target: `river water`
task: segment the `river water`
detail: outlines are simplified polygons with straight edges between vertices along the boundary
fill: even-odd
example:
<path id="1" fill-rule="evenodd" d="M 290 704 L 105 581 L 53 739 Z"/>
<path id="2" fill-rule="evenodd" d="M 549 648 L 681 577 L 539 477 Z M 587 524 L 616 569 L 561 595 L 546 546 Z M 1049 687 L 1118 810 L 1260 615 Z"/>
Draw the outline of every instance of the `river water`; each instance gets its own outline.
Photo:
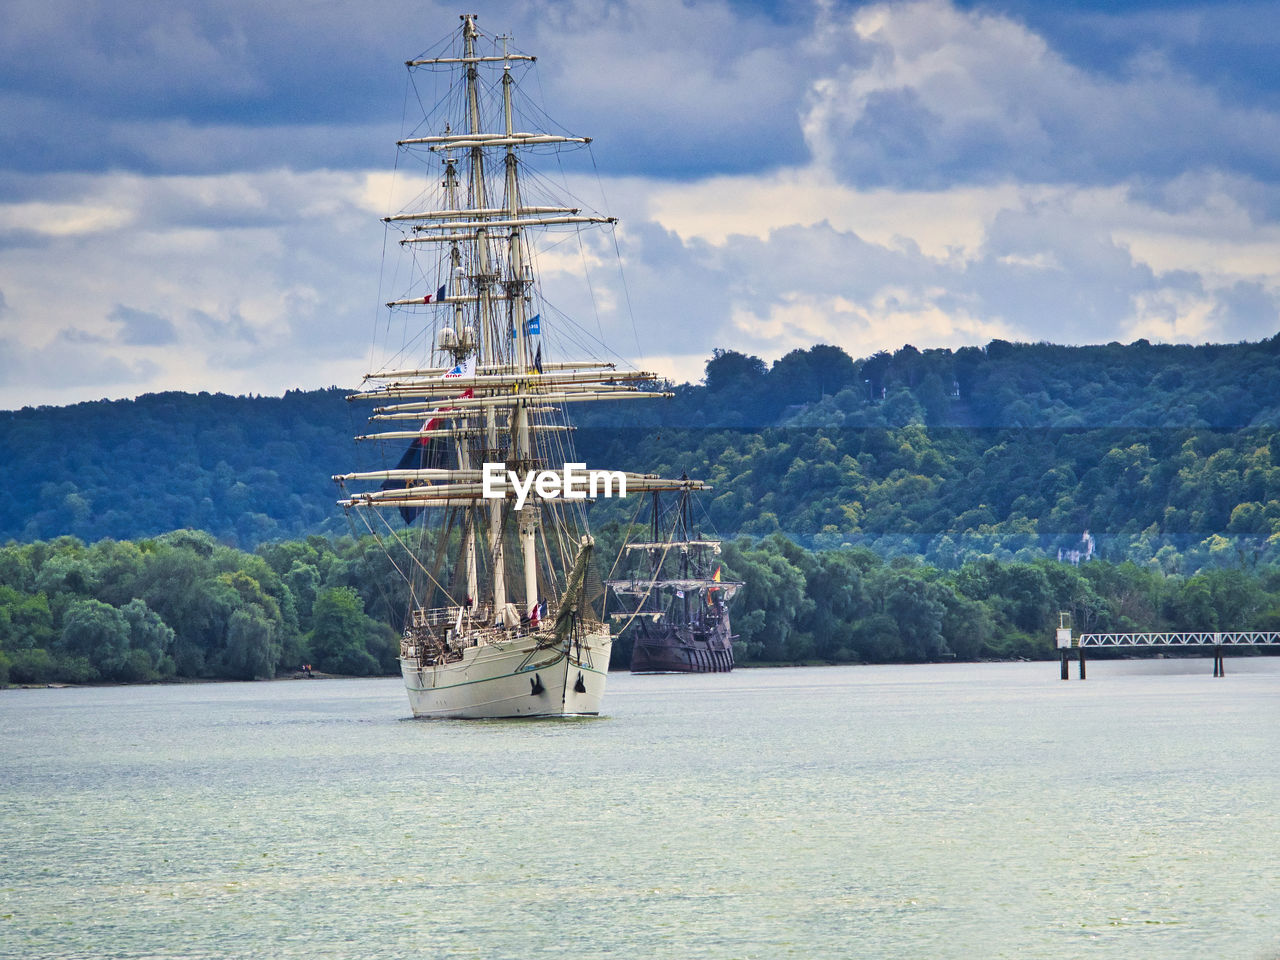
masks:
<path id="1" fill-rule="evenodd" d="M 1214 679 L 1209 658 L 1189 661 L 1090 662 L 1088 681 L 1060 681 L 1056 663 L 758 669 L 711 676 L 611 676 L 605 718 L 551 721 L 412 721 L 398 679 L 0 691 L 0 956 L 7 958 L 673 958 L 1173 958 L 1280 958 L 1280 658 L 1227 659 L 1228 677 Z"/>

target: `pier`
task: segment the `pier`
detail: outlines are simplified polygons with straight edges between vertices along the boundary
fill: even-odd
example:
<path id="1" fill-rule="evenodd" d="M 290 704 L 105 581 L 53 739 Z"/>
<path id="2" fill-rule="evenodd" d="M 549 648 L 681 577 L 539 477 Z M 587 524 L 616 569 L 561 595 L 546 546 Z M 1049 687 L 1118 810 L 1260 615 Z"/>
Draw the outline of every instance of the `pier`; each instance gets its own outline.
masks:
<path id="1" fill-rule="evenodd" d="M 1060 614 L 1060 623 L 1056 633 L 1056 643 L 1060 655 L 1061 679 L 1068 680 L 1072 650 L 1077 652 L 1080 679 L 1086 679 L 1086 648 L 1125 647 L 1203 647 L 1212 649 L 1214 677 L 1225 677 L 1224 646 L 1280 646 L 1280 631 L 1246 631 L 1111 633 L 1073 635 L 1067 614 Z"/>

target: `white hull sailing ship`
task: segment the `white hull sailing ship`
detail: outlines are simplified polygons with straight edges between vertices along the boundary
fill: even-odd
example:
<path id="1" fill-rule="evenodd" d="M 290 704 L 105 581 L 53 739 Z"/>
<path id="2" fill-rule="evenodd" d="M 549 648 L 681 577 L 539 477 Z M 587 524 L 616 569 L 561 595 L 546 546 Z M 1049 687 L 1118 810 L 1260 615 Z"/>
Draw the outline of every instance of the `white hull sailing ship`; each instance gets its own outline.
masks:
<path id="1" fill-rule="evenodd" d="M 516 117 L 544 116 L 518 102 L 517 77 L 535 58 L 508 50 L 508 38 L 485 38 L 469 14 L 444 50 L 407 62 L 412 76 L 443 83 L 440 94 L 417 91 L 419 102 L 442 104 L 442 111 L 397 144 L 408 157 L 426 162 L 426 189 L 408 207 L 385 220 L 411 265 L 398 275 L 411 278 L 386 307 L 404 323 L 399 342 L 352 400 L 376 402 L 370 420 L 403 425 L 356 438 L 402 455 L 393 467 L 342 474 L 343 505 L 386 549 L 408 589 L 400 662 L 413 714 L 420 717 L 484 718 L 597 714 L 601 708 L 613 640 L 603 617 L 603 586 L 594 570 L 584 507 L 594 497 L 703 486 L 698 482 L 615 471 L 587 471 L 574 455 L 566 408 L 575 403 L 670 396 L 651 388 L 656 376 L 595 358 L 554 360 L 585 339 L 566 317 L 557 338 L 557 310 L 544 298 L 533 268 L 540 240 L 615 222 L 565 202 L 528 166 L 531 157 L 589 143 L 589 139 L 517 129 Z"/>

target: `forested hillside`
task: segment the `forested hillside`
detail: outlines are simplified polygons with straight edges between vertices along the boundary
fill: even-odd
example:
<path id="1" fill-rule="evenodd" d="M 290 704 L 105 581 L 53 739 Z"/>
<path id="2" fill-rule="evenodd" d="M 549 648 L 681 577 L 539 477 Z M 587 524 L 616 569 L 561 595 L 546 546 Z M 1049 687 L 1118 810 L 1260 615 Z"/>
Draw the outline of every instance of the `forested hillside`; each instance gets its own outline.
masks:
<path id="1" fill-rule="evenodd" d="M 790 353 L 769 366 L 757 358 L 721 349 L 708 361 L 703 385 L 676 387 L 677 398 L 663 405 L 627 404 L 625 411 L 591 412 L 603 424 L 757 428 L 774 425 L 880 427 L 922 423 L 930 427 L 1102 427 L 1231 428 L 1280 424 L 1280 381 L 1274 375 L 1280 349 L 1280 335 L 1259 343 L 1154 346 L 1146 341 L 1077 347 L 992 341 L 984 348 L 918 350 L 911 345 L 856 361 L 836 347 L 820 345 Z"/>
<path id="2" fill-rule="evenodd" d="M 1280 547 L 1280 377 L 1275 375 L 1280 336 L 1258 344 L 1066 347 L 993 341 L 985 348 L 919 351 L 910 346 L 857 361 L 830 345 L 795 351 L 771 365 L 733 351 L 717 351 L 707 364 L 704 384 L 675 386 L 675 399 L 578 409 L 577 454 L 588 462 L 707 478 L 715 488 L 700 500 L 707 526 L 724 535 L 782 533 L 807 546 L 866 545 L 883 556 L 912 554 L 949 569 L 979 555 L 1026 559 L 1079 552 L 1191 572 L 1206 565 L 1277 560 Z M 275 398 L 174 394 L 0 413 L 6 499 L 0 505 L 0 540 L 144 538 L 187 526 L 208 531 L 225 544 L 251 549 L 260 542 L 349 531 L 329 476 L 348 468 L 393 465 L 401 451 L 351 443 L 364 430 L 363 411 L 336 388 Z M 600 502 L 594 522 L 627 521 L 628 503 Z"/>
<path id="3" fill-rule="evenodd" d="M 43 407 L 0 414 L 1 471 L 7 496 L 0 504 L 0 539 L 37 540 L 71 534 L 89 542 L 105 537 L 124 539 L 152 536 L 184 527 L 206 530 L 227 543 L 245 545 L 339 528 L 332 477 L 349 462 L 357 426 L 353 410 L 343 399 L 347 392 L 335 388 L 324 391 L 291 391 L 281 398 L 175 393 L 151 394 L 129 401 L 101 401 L 62 407 Z"/>
<path id="4" fill-rule="evenodd" d="M 649 456 L 647 467 L 665 475 L 689 474 L 707 478 L 714 487 L 700 500 L 708 529 L 762 535 L 780 532 L 808 546 L 866 545 L 883 555 L 915 554 L 945 568 L 987 553 L 1005 559 L 1079 553 L 1191 571 L 1221 562 L 1280 560 L 1280 432 L 1274 428 L 1207 430 L 931 429 L 911 423 L 901 428 L 771 428 L 759 431 L 662 429 L 656 436 L 639 429 L 584 434 L 579 441 L 591 446 L 589 462 L 613 463 L 643 445 Z M 623 501 L 600 501 L 592 516 L 623 521 L 632 506 Z"/>
<path id="5" fill-rule="evenodd" d="M 733 351 L 716 351 L 702 384 L 675 386 L 675 399 L 600 407 L 579 418 L 576 452 L 587 463 L 706 478 L 713 488 L 696 499 L 697 525 L 724 537 L 724 575 L 746 582 L 732 610 L 740 662 L 870 662 L 1048 655 L 1057 613 L 1067 610 L 1080 630 L 1280 629 L 1280 390 L 1276 339 L 1228 346 L 1158 347 L 1144 343 L 1077 348 L 992 342 L 984 349 L 900 351 L 856 361 L 829 345 L 794 352 L 771 365 Z M 351 535 L 329 476 L 344 470 L 394 464 L 402 450 L 351 443 L 367 424 L 337 388 L 272 398 L 174 394 L 0 413 L 5 498 L 0 510 L 0 634 L 0 683 L 269 677 L 311 662 L 324 672 L 366 674 L 393 671 L 405 602 L 398 576 L 375 543 Z M 599 501 L 591 513 L 601 558 L 615 557 L 642 498 Z M 615 644 L 615 666 L 628 663 L 629 642 Z"/>

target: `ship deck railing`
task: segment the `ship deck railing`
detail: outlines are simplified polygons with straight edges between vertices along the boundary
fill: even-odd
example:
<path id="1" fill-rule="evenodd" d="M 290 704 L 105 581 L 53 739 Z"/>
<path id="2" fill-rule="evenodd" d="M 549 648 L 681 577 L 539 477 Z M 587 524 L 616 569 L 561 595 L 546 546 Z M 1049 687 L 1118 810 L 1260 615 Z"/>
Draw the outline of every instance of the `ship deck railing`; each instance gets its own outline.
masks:
<path id="1" fill-rule="evenodd" d="M 464 621 L 485 621 L 489 616 L 489 611 L 487 607 L 465 607 L 458 605 L 450 605 L 441 607 L 429 608 L 413 608 L 411 616 L 411 625 L 416 628 L 427 627 L 450 626 L 458 622 L 460 612 Z"/>
<path id="2" fill-rule="evenodd" d="M 491 606 L 486 604 L 478 607 L 464 607 L 457 605 L 429 608 L 414 608 L 411 614 L 411 627 L 415 629 L 430 629 L 435 631 L 454 627 L 461 622 L 463 630 L 471 639 L 467 646 L 474 646 L 478 641 L 513 639 L 534 633 L 545 632 L 551 625 L 550 618 L 543 618 L 537 625 L 524 620 L 519 626 L 503 627 L 495 624 Z"/>

